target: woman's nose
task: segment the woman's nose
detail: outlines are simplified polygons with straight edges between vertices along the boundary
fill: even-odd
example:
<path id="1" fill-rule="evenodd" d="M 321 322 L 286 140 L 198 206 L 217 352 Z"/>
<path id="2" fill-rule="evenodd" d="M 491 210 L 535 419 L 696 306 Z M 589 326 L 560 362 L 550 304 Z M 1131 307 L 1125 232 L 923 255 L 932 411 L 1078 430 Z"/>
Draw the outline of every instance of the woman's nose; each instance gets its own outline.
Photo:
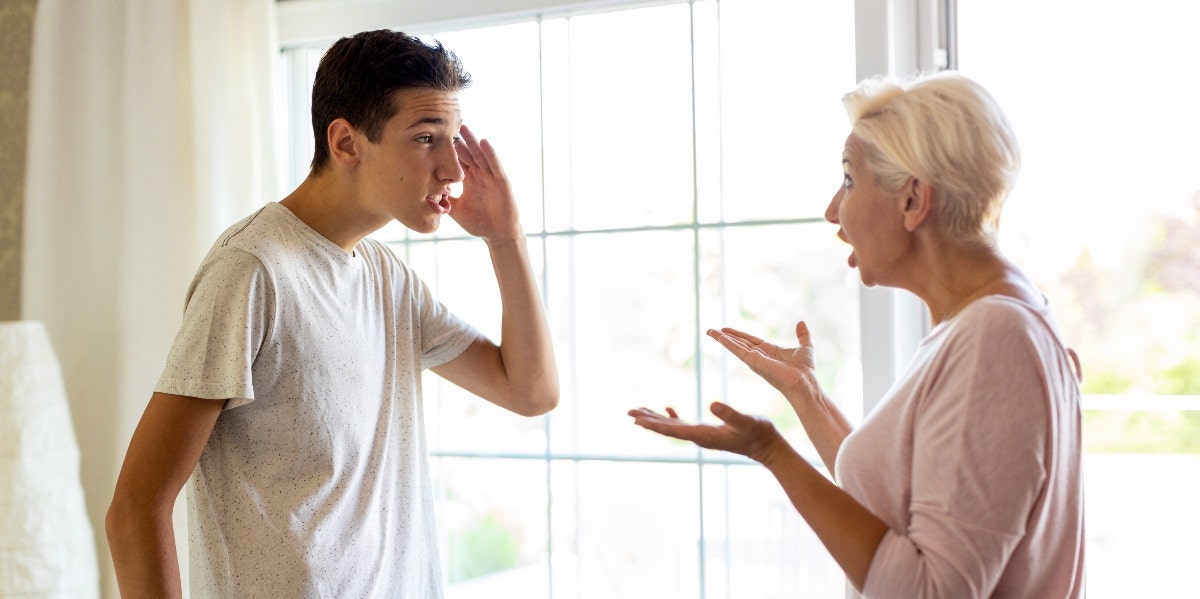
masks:
<path id="1" fill-rule="evenodd" d="M 834 224 L 838 224 L 838 212 L 842 195 L 844 192 L 844 188 L 840 188 L 838 192 L 833 196 L 825 212 L 824 217 L 827 221 Z"/>

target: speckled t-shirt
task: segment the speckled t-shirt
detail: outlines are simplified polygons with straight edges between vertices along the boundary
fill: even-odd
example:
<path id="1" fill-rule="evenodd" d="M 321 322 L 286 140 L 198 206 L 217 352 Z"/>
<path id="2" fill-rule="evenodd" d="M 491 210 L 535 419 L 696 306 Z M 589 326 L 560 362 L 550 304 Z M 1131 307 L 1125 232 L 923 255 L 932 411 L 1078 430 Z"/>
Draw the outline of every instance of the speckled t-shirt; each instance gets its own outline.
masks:
<path id="1" fill-rule="evenodd" d="M 315 597 L 428 598 L 441 596 L 441 580 L 421 406 L 421 371 L 454 359 L 475 339 L 478 333 L 434 299 L 425 285 L 381 243 L 365 238 L 351 255 L 304 224 L 284 207 L 274 202 L 225 231 L 205 258 L 188 292 L 184 321 L 155 390 L 166 393 L 227 401 L 188 485 L 191 597 Z"/>

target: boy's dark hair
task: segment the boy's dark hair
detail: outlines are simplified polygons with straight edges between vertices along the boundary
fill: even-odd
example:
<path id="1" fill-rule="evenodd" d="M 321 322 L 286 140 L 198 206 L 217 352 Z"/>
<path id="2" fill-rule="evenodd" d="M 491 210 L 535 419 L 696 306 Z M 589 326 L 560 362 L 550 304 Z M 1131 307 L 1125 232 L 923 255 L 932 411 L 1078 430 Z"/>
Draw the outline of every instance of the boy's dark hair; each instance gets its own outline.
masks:
<path id="1" fill-rule="evenodd" d="M 445 91 L 458 91 L 470 84 L 470 75 L 464 71 L 458 57 L 439 42 L 430 45 L 413 36 L 390 30 L 375 30 L 361 33 L 339 40 L 328 50 L 319 63 L 313 87 L 311 109 L 315 143 L 314 156 L 310 168 L 313 173 L 320 172 L 329 161 L 330 153 L 326 137 L 327 128 L 334 119 L 344 118 L 352 125 L 363 132 L 372 143 L 380 140 L 384 125 L 400 108 L 393 102 L 394 91 L 410 88 L 429 88 Z"/>

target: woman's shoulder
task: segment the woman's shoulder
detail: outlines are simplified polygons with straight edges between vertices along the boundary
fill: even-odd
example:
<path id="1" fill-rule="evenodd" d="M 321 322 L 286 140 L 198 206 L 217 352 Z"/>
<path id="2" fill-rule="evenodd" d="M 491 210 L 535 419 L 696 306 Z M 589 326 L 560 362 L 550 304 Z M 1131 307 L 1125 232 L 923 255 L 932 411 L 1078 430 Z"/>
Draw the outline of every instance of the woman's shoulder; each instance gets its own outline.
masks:
<path id="1" fill-rule="evenodd" d="M 1036 300 L 1029 296 L 1017 296 L 1005 294 L 994 294 L 981 297 L 973 301 L 964 308 L 959 315 L 960 320 L 983 320 L 990 321 L 997 318 L 1006 318 L 1024 319 L 1033 318 L 1040 319 L 1049 315 L 1050 307 L 1048 301 L 1044 296 L 1039 296 Z"/>
<path id="2" fill-rule="evenodd" d="M 1048 302 L 1043 298 L 1035 303 L 1027 297 L 1016 297 L 1004 294 L 995 294 L 981 297 L 973 301 L 961 310 L 959 314 L 950 320 L 951 328 L 961 333 L 967 333 L 973 331 L 986 331 L 990 332 L 1017 331 L 1032 329 L 1055 333 L 1052 316 Z"/>
<path id="3" fill-rule="evenodd" d="M 1066 352 L 1067 346 L 1060 334 L 1049 303 L 1044 297 L 1039 297 L 1035 304 L 1029 297 L 1016 297 L 1004 294 L 984 296 L 972 302 L 955 317 L 951 327 L 954 336 L 964 337 L 987 338 L 989 347 L 997 347 L 996 342 L 1008 341 L 1040 347 L 1059 347 Z"/>

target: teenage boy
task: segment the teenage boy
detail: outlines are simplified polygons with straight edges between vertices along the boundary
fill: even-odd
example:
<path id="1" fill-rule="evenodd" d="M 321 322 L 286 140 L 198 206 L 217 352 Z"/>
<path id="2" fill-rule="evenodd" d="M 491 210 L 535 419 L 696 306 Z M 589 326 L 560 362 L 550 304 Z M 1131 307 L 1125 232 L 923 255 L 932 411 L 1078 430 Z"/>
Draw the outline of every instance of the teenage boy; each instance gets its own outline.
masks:
<path id="1" fill-rule="evenodd" d="M 188 482 L 191 589 L 194 597 L 441 597 L 441 578 L 422 418 L 421 373 L 425 368 L 506 409 L 529 417 L 546 413 L 558 403 L 558 382 L 550 338 L 510 185 L 493 148 L 462 126 L 457 95 L 470 81 L 453 52 L 405 34 L 382 29 L 339 40 L 322 59 L 314 83 L 312 109 L 316 148 L 309 177 L 281 202 L 268 204 L 221 234 L 188 289 L 184 320 L 155 391 L 131 440 L 105 524 L 122 597 L 177 597 L 182 593 L 170 513 L 181 488 Z M 386 246 L 366 236 L 395 219 L 417 233 L 433 232 L 445 214 L 488 245 L 503 305 L 501 340 L 499 346 L 450 313 Z M 450 195 L 451 184 L 463 182 L 460 198 Z"/>

